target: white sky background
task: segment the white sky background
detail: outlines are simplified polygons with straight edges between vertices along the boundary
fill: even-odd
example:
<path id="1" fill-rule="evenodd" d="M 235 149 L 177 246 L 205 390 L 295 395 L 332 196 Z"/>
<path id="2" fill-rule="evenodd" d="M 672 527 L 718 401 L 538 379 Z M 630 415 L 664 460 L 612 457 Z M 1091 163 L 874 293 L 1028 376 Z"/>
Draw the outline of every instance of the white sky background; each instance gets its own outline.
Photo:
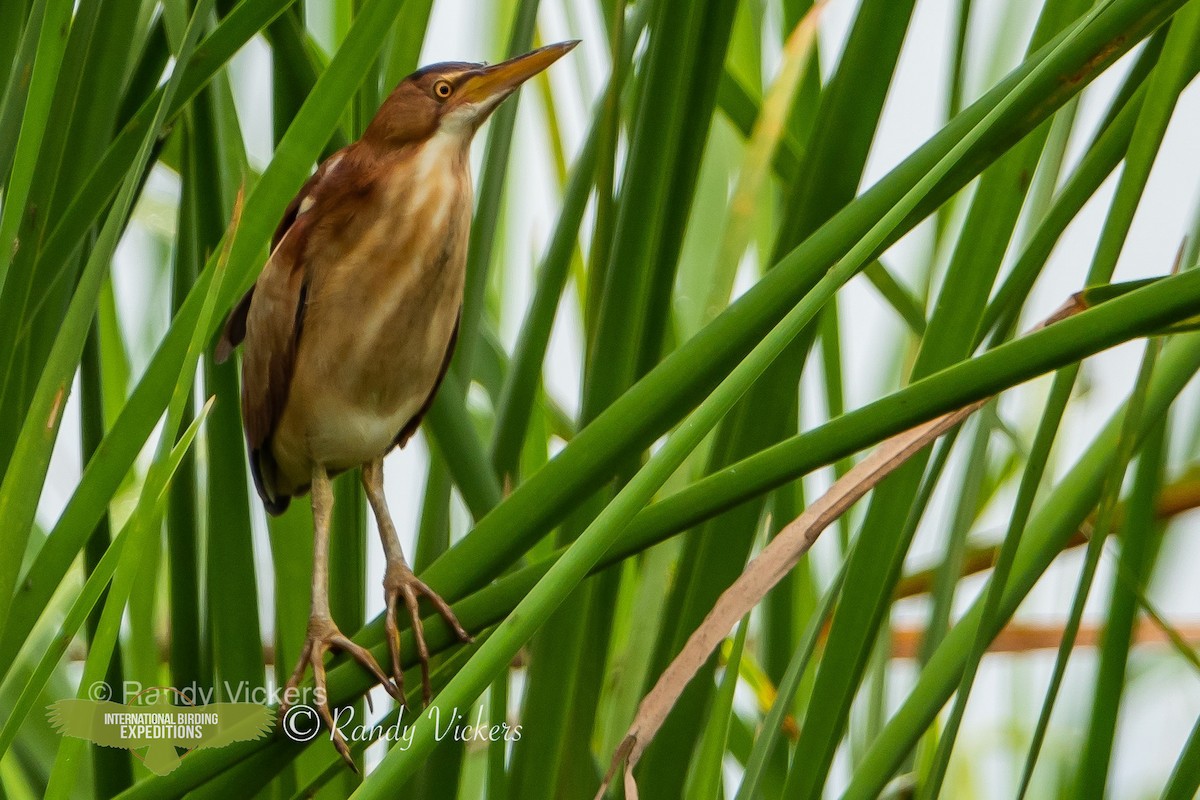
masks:
<path id="1" fill-rule="evenodd" d="M 939 129 L 956 0 L 920 0 L 862 183 L 869 187 Z M 1200 85 L 1198 81 L 1182 96 L 1117 269 L 1117 281 L 1166 273 L 1196 207 L 1200 170 L 1196 133 L 1200 128 Z M 1162 649 L 1137 653 L 1135 672 L 1146 671 L 1123 710 L 1113 796 L 1127 796 L 1150 775 L 1164 775 L 1200 710 L 1200 681 Z M 557 214 L 558 193 L 544 152 L 536 93 L 525 91 L 508 181 L 510 234 L 498 256 L 530 267 L 507 288 L 501 336 L 511 344 L 531 291 L 531 276 Z M 977 754 L 988 780 L 979 796 L 1010 796 L 1015 765 L 984 750 L 1001 751 L 1015 707 L 1031 725 L 1053 662 L 1053 652 L 1019 657 L 989 656 L 978 679 L 958 752 Z M 163 292 L 151 277 L 164 261 L 150 232 L 173 229 L 177 179 L 160 169 L 152 178 L 138 216 L 123 241 L 114 268 L 118 305 L 133 340 L 148 330 L 160 337 L 168 319 Z M 580 142 L 590 100 L 606 73 L 606 46 L 591 2 L 544 0 L 539 22 L 543 41 L 584 38 L 582 46 L 551 73 L 571 156 Z M 848 406 L 852 408 L 878 397 L 891 371 L 900 323 L 861 277 L 840 293 Z M 1073 401 L 1055 458 L 1061 475 L 1130 390 L 1143 345 L 1134 342 L 1088 360 L 1083 381 L 1089 390 Z M 1066 232 L 1035 290 L 1024 325 L 1044 317 L 1081 286 L 1115 183 L 1111 178 Z M 445 60 L 498 60 L 503 54 L 491 50 L 490 21 L 472 0 L 437 0 L 421 63 Z M 1174 522 L 1150 596 L 1176 621 L 1200 620 L 1200 595 L 1195 591 L 1192 565 L 1200 560 L 1200 541 L 1189 533 L 1197 522 L 1194 513 Z M 261 168 L 270 158 L 270 68 L 265 45 L 258 39 L 234 59 L 235 94 L 253 164 Z M 410 555 L 428 456 L 422 436 L 405 450 L 389 457 L 386 472 L 390 504 Z M 973 40 L 990 40 L 997 25 L 1017 26 L 1022 32 L 996 69 L 980 57 L 970 63 L 971 100 L 1017 62 L 1033 20 L 1022 20 L 1021 4 L 979 0 L 973 4 Z M 47 527 L 57 518 L 79 479 L 78 390 L 71 396 L 37 521 Z M 547 385 L 566 409 L 575 410 L 581 371 L 574 300 L 564 302 L 547 361 Z M 1056 622 L 1066 615 L 1081 560 L 1076 554 L 1058 560 L 1020 611 L 1023 619 Z M 1065 168 L 1074 164 L 1126 66 L 1122 63 L 1097 80 L 1083 95 L 1077 131 Z M 854 0 L 829 0 L 821 25 L 822 68 L 826 76 L 834 65 L 857 4 Z M 1084 652 L 1074 657 L 1056 721 L 1086 718 L 1092 657 Z M 884 259 L 901 279 L 913 283 L 929 253 L 928 227 L 923 226 L 894 247 Z M 912 563 L 927 564 L 939 552 L 951 506 L 939 495 L 913 548 Z M 1043 378 L 1009 394 L 1001 410 L 1023 432 L 1036 422 L 1030 411 L 1049 385 Z M 1101 609 L 1113 576 L 1106 556 L 1092 590 L 1091 618 Z M 262 526 L 257 544 L 262 596 L 269 603 L 271 562 Z M 984 530 L 1001 530 L 1013 495 L 1009 491 L 986 513 Z M 369 546 L 371 588 L 382 579 L 383 559 L 373 537 Z M 923 623 L 925 605 L 909 602 L 897 606 L 897 619 Z M 907 664 L 894 671 L 895 688 L 902 690 L 913 677 Z M 145 367 L 150 350 L 132 353 L 135 376 Z M 382 597 L 370 592 L 370 612 L 382 610 Z M 815 386 L 805 385 L 806 396 L 820 409 Z M 828 484 L 827 475 L 809 479 L 814 488 Z"/>

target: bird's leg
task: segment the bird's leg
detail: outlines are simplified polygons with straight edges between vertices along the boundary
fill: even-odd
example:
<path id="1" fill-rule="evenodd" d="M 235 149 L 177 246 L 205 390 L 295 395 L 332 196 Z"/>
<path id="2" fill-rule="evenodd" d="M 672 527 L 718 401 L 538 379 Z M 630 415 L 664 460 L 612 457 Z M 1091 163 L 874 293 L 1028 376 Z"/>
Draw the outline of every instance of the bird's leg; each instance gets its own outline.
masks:
<path id="1" fill-rule="evenodd" d="M 385 628 L 391 654 L 393 678 L 403 694 L 403 676 L 400 659 L 400 634 L 397 622 L 397 603 L 402 598 L 410 616 L 422 672 L 424 705 L 428 705 L 431 698 L 429 671 L 429 654 L 424 636 L 417 597 L 423 595 L 431 602 L 461 641 L 470 642 L 472 638 L 461 625 L 447 603 L 425 583 L 416 577 L 404 559 L 398 535 L 387 508 L 383 485 L 382 458 L 364 465 L 362 472 L 362 480 L 378 526 L 386 559 L 384 583 L 386 605 Z"/>
<path id="2" fill-rule="evenodd" d="M 334 647 L 347 652 L 373 675 L 398 702 L 403 702 L 403 696 L 398 687 L 394 686 L 368 650 L 352 641 L 343 634 L 332 619 L 328 595 L 328 565 L 330 526 L 333 497 L 329 478 L 323 466 L 316 466 L 312 472 L 311 493 L 314 528 L 314 551 L 310 616 L 307 633 L 298 664 L 287 683 L 280 709 L 281 715 L 286 713 L 289 703 L 288 698 L 295 694 L 308 666 L 312 667 L 314 675 L 316 708 L 331 731 L 331 737 L 337 750 L 349 766 L 357 771 L 346 742 L 340 731 L 336 728 L 328 700 L 324 654 Z"/>

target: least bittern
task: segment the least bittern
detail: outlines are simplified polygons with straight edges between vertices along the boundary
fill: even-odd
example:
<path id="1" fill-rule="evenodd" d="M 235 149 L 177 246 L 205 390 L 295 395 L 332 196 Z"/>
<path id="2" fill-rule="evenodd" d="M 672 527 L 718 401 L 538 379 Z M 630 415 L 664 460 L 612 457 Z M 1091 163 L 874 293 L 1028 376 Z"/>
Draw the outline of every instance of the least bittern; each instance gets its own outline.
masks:
<path id="1" fill-rule="evenodd" d="M 256 283 L 230 315 L 216 355 L 220 362 L 244 339 L 242 409 L 254 483 L 269 513 L 282 514 L 292 497 L 311 492 L 314 527 L 314 561 L 310 620 L 301 658 L 287 685 L 294 690 L 311 664 L 316 682 L 318 709 L 333 731 L 332 715 L 325 696 L 324 654 L 331 648 L 343 649 L 373 674 L 401 704 L 404 700 L 396 605 L 402 600 L 412 621 L 422 670 L 424 702 L 430 702 L 428 656 L 418 606 L 419 595 L 428 599 L 463 641 L 471 640 L 447 604 L 409 569 L 385 502 L 382 458 L 396 446 L 403 447 L 417 428 L 449 366 L 459 322 L 472 203 L 468 148 L 479 126 L 504 99 L 575 46 L 574 41 L 547 46 L 496 65 L 451 62 L 432 65 L 409 75 L 387 98 L 359 141 L 325 159 L 287 208 L 273 238 L 271 254 Z M 361 465 L 365 491 L 377 522 L 385 555 L 386 629 L 391 658 L 391 680 L 367 650 L 342 634 L 332 618 L 327 594 L 329 533 L 332 498 L 329 476 Z M 345 741 L 334 731 L 336 748 L 353 767 Z"/>

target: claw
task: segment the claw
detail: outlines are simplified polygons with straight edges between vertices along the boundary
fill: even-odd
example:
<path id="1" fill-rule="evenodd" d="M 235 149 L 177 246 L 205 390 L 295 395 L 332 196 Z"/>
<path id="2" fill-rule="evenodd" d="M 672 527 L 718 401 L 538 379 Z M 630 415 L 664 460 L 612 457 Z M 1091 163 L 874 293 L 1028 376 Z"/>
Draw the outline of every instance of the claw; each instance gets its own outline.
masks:
<path id="1" fill-rule="evenodd" d="M 395 564 L 389 564 L 384 581 L 386 605 L 385 628 L 391 656 L 393 680 L 403 696 L 404 692 L 404 683 L 400 660 L 400 634 L 397 618 L 398 599 L 402 597 L 410 617 L 422 673 L 422 690 L 423 706 L 428 706 L 432 696 L 429 672 L 429 651 L 425 640 L 419 605 L 419 596 L 423 595 L 431 602 L 459 639 L 465 643 L 473 642 L 473 638 L 462 626 L 447 603 L 430 587 L 414 575 L 410 568 L 402 562 Z"/>
<path id="2" fill-rule="evenodd" d="M 285 687 L 280 708 L 280 719 L 284 716 L 289 706 L 287 699 L 297 689 L 308 667 L 313 669 L 316 706 L 318 712 L 331 733 L 331 738 L 336 749 L 348 766 L 358 774 L 358 769 L 353 760 L 348 744 L 336 726 L 328 700 L 328 696 L 324 658 L 326 652 L 334 648 L 346 652 L 371 673 L 397 702 L 404 704 L 403 690 L 393 684 L 367 649 L 353 642 L 341 632 L 331 618 L 313 616 L 309 622 L 308 633 L 297 664 Z"/>
<path id="3" fill-rule="evenodd" d="M 376 518 L 387 562 L 384 583 L 386 605 L 385 630 L 390 652 L 393 681 L 400 694 L 401 702 L 408 705 L 404 697 L 404 681 L 400 657 L 400 634 L 397 618 L 398 599 L 402 597 L 410 617 L 422 672 L 424 705 L 428 705 L 432 695 L 429 674 L 429 656 L 419 610 L 418 595 L 424 595 L 433 605 L 463 642 L 473 641 L 444 600 L 427 585 L 416 577 L 405 561 L 395 527 L 388 511 L 383 489 L 382 462 L 381 458 L 364 464 L 362 475 L 363 485 Z"/>

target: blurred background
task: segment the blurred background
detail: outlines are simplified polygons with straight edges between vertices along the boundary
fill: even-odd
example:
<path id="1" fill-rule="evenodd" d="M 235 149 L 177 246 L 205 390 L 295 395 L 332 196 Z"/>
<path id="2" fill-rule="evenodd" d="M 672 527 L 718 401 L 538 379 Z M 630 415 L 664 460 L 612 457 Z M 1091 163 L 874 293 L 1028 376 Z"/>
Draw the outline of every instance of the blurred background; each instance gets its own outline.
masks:
<path id="1" fill-rule="evenodd" d="M 1041 14 L 1058 21 L 1051 34 L 1089 11 L 1089 3 L 926 0 L 896 4 L 831 0 L 814 13 L 815 38 L 802 29 L 807 2 L 739 0 L 703 12 L 731 22 L 727 51 L 696 46 L 695 60 L 718 60 L 711 109 L 676 118 L 694 137 L 694 186 L 657 211 L 662 226 L 679 230 L 666 302 L 657 305 L 662 341 L 640 376 L 757 283 L 783 252 L 795 183 L 861 172 L 851 186 L 866 192 L 1029 58 Z M 353 138 L 405 61 L 501 61 L 526 36 L 532 45 L 579 37 L 580 48 L 520 93 L 502 184 L 481 180 L 505 154 L 493 120 L 477 139 L 471 157 L 485 225 L 493 234 L 474 364 L 463 385 L 465 409 L 481 442 L 493 440 L 504 377 L 551 259 L 566 260 L 529 420 L 510 472 L 497 462 L 490 484 L 506 494 L 562 449 L 604 403 L 593 398 L 595 362 L 605 360 L 596 261 L 618 249 L 623 183 L 641 121 L 646 66 L 660 36 L 686 35 L 694 15 L 663 0 L 616 4 L 611 0 L 407 0 L 367 83 L 340 118 L 334 136 Z M 1190 383 L 1173 405 L 1164 440 L 1159 491 L 1184 498 L 1153 527 L 1154 543 L 1135 577 L 1122 576 L 1122 544 L 1105 543 L 1028 796 L 1088 796 L 1078 770 L 1104 707 L 1097 681 L 1111 609 L 1134 605 L 1115 688 L 1113 743 L 1103 766 L 1105 797 L 1159 797 L 1200 714 L 1200 608 L 1194 575 L 1200 556 L 1196 527 L 1197 391 Z M 198 269 L 215 250 L 188 215 L 230 217 L 232 189 L 265 173 L 301 94 L 276 30 L 249 38 L 202 96 L 215 123 L 196 111 L 160 140 L 97 300 L 105 431 L 152 362 Z M 1054 377 L 1049 374 L 1018 385 L 962 426 L 937 478 L 901 570 L 918 587 L 890 605 L 824 784 L 825 796 L 840 796 L 888 719 L 903 704 L 947 626 L 982 596 L 990 573 L 970 558 L 1003 540 Z M 531 734 L 497 759 L 486 747 L 440 748 L 412 792 L 426 796 L 493 797 L 585 796 L 568 776 L 578 761 L 598 779 L 639 698 L 660 669 L 680 600 L 671 598 L 690 580 L 720 591 L 682 566 L 698 552 L 678 536 L 628 561 L 599 596 L 616 602 L 598 666 L 578 668 L 581 682 L 595 681 L 595 726 L 542 756 L 560 762 L 544 782 L 533 779 L 539 723 L 556 677 L 537 673 L 538 639 L 521 653 L 504 682 L 480 700 L 490 720 L 501 706 Z M 971 264 L 971 242 L 962 236 L 970 208 L 995 187 L 974 179 L 840 289 L 795 382 L 792 430 L 811 430 L 906 386 L 952 260 Z M 946 797 L 1006 798 L 1015 796 L 1086 558 L 1077 543 L 1054 558 L 981 662 L 941 792 Z M 190 516 L 195 637 L 205 655 L 199 676 L 214 676 L 215 525 L 213 469 L 243 459 L 226 417 L 219 436 L 210 415 L 171 487 L 152 548 L 138 569 L 118 642 L 127 678 L 175 680 L 173 641 L 181 576 L 170 567 L 179 515 Z M 703 747 L 729 668 L 723 659 L 702 673 L 701 725 L 679 749 L 698 775 L 717 764 L 719 797 L 737 795 L 751 748 L 789 656 L 868 518 L 864 500 L 818 542 L 788 589 L 792 629 L 781 646 L 766 607 L 752 616 L 728 725 L 714 755 Z M 1200 90 L 1185 67 L 1128 227 L 1109 283 L 1164 276 L 1200 223 Z M 298 616 L 306 601 L 307 502 L 270 526 L 243 474 L 221 488 L 238 523 L 222 535 L 246 543 L 233 557 L 251 561 L 236 596 L 256 611 L 243 619 L 264 648 L 264 682 L 290 670 Z M 1043 126 L 996 269 L 1001 284 L 1129 91 L 1146 44 L 1134 42 Z M 388 460 L 387 493 L 407 553 L 422 567 L 473 529 L 480 510 L 455 481 L 453 440 L 428 427 Z M 1037 508 L 1134 392 L 1147 340 L 1136 339 L 1084 360 L 1048 457 Z M 1019 307 L 1016 329 L 1027 331 L 1084 286 L 1119 193 L 1119 164 L 1066 224 Z M 857 24 L 901 33 L 894 59 L 881 32 L 878 62 L 860 58 L 863 126 L 868 146 L 861 164 L 809 164 L 811 127 L 839 119 L 821 106 Z M 354 630 L 381 612 L 383 563 L 374 525 L 351 481 L 338 490 L 348 557 L 335 566 L 343 630 Z M 90 450 L 82 366 L 62 412 L 24 563 L 27 569 L 76 494 Z M 717 517 L 686 536 L 737 534 L 746 544 L 724 556 L 738 563 L 846 470 L 840 460 L 778 490 L 748 517 Z M 285 10 L 315 76 L 338 52 L 363 4 L 355 0 L 303 0 Z M 7 797 L 37 796 L 60 766 L 36 705 L 0 765 L 0 782 Z M 556 256 L 551 241 L 595 120 L 606 133 L 573 246 Z M 153 465 L 161 458 L 162 418 L 105 506 L 114 534 L 135 513 Z M 24 641 L 22 666 L 58 631 L 94 562 L 78 557 Z M 328 751 L 297 757 L 291 782 L 267 781 L 260 790 L 281 797 L 308 787 L 341 797 L 357 784 L 327 769 Z M 174 53 L 192 3 L 136 4 L 148 30 L 160 24 Z M 217 393 L 216 415 L 232 384 L 202 361 L 183 420 L 185 424 Z M 86 650 L 81 632 L 44 689 L 50 699 L 76 691 Z M 922 782 L 939 740 L 935 723 L 905 761 L 891 789 Z M 666 497 L 720 466 L 712 436 L 661 490 Z M 632 54 L 616 122 L 602 123 L 614 49 Z M 86 774 L 110 768 L 100 759 L 72 779 L 66 793 L 97 797 L 122 784 Z M 217 129 L 218 197 L 193 173 L 215 164 L 186 154 Z M 850 199 L 809 190 L 812 219 L 827 220 Z M 771 757 L 761 796 L 777 796 L 788 781 L 788 760 Z M 553 542 L 567 542 L 597 508 L 580 501 Z M 802 727 L 823 638 L 789 718 Z M 0 698 L 11 709 L 21 685 L 12 672 Z M 384 757 L 379 745 L 364 754 L 367 773 Z M 799 168 L 771 171 L 787 149 Z M 689 798 L 708 792 L 691 777 L 682 789 Z M 376 718 L 387 711 L 386 694 L 374 690 Z M 844 112 L 853 117 L 854 93 L 843 88 Z M 771 97 L 784 113 L 763 124 Z M 575 642 L 569 657 L 594 652 Z M 31 20 L 46 3 L 25 4 Z M 678 14 L 679 28 L 655 28 Z M 551 552 L 548 538 L 529 557 Z"/>

